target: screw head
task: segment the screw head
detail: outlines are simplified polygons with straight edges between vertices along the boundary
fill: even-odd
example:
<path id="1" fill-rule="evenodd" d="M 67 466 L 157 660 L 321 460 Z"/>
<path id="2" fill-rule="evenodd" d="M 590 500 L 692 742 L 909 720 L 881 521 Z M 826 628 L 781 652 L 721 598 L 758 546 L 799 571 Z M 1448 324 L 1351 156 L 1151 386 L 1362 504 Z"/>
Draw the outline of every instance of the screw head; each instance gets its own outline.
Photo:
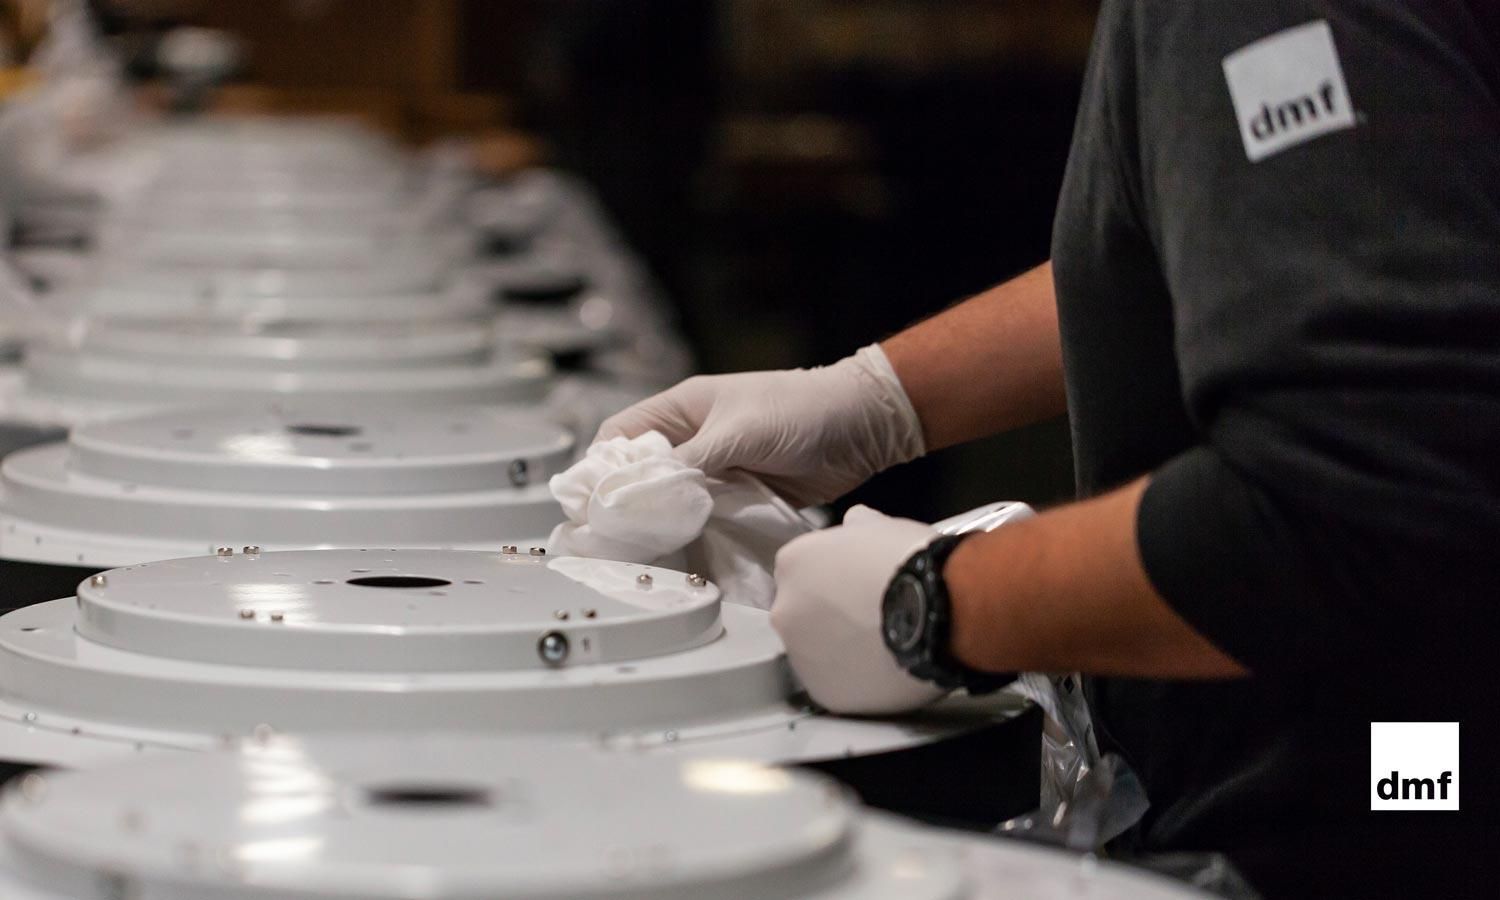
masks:
<path id="1" fill-rule="evenodd" d="M 245 545 L 242 552 L 246 555 L 259 555 L 261 552 L 261 548 L 257 545 Z"/>
<path id="2" fill-rule="evenodd" d="M 519 551 L 516 545 L 504 545 L 502 548 L 502 553 L 507 554 L 515 554 Z"/>
<path id="3" fill-rule="evenodd" d="M 570 644 L 568 638 L 560 632 L 552 631 L 543 635 L 538 642 L 538 655 L 545 664 L 551 667 L 557 667 L 565 663 L 570 653 Z"/>
<path id="4" fill-rule="evenodd" d="M 107 586 L 108 580 L 105 574 L 94 574 L 89 580 L 89 586 L 96 588 L 103 588 Z"/>
<path id="5" fill-rule="evenodd" d="M 248 608 L 243 608 L 238 611 L 239 618 L 245 620 L 252 620 L 256 618 L 256 614 L 255 610 Z"/>
<path id="6" fill-rule="evenodd" d="M 585 618 L 592 619 L 597 618 L 597 609 L 589 608 L 582 611 Z"/>
<path id="7" fill-rule="evenodd" d="M 531 547 L 529 551 L 530 555 L 539 557 L 547 555 L 545 547 Z"/>
<path id="8" fill-rule="evenodd" d="M 553 612 L 554 618 L 560 621 L 567 621 L 570 617 L 570 612 L 560 609 Z"/>
<path id="9" fill-rule="evenodd" d="M 234 548 L 226 546 L 217 547 L 215 552 L 218 557 L 232 557 L 234 554 Z"/>
<path id="10" fill-rule="evenodd" d="M 508 477 L 512 485 L 519 488 L 528 485 L 530 476 L 528 463 L 523 459 L 519 459 L 511 462 L 508 467 Z"/>
<path id="11" fill-rule="evenodd" d="M 636 581 L 637 585 L 644 588 L 649 588 L 653 582 L 652 576 L 648 573 L 642 573 L 636 577 Z"/>
<path id="12" fill-rule="evenodd" d="M 687 581 L 692 587 L 699 588 L 706 586 L 707 582 L 706 578 L 700 574 L 692 573 L 687 576 Z"/>
<path id="13" fill-rule="evenodd" d="M 279 623 L 284 622 L 284 614 L 279 611 L 274 611 L 270 613 L 269 617 L 272 622 Z"/>
<path id="14" fill-rule="evenodd" d="M 22 797 L 27 801 L 33 803 L 40 802 L 46 794 L 48 785 L 47 779 L 42 775 L 35 772 L 30 772 L 20 777 L 19 788 Z"/>

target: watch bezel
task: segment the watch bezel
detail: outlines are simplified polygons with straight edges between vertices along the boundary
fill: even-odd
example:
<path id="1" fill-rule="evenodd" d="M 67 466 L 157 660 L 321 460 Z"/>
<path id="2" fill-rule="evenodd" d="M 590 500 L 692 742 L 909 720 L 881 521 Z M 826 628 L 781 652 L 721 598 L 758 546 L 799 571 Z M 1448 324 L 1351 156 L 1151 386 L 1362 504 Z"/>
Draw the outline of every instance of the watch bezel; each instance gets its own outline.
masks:
<path id="1" fill-rule="evenodd" d="M 949 690 L 964 688 L 971 694 L 989 693 L 1007 685 L 1016 678 L 1014 673 L 989 673 L 970 669 L 957 661 L 950 652 L 951 610 L 943 570 L 949 556 L 968 534 L 939 536 L 908 558 L 891 578 L 882 601 L 881 634 L 884 644 L 900 666 L 913 676 Z M 913 582 L 922 600 L 922 613 L 917 631 L 912 640 L 897 644 L 892 641 L 889 620 L 895 613 L 897 585 Z"/>

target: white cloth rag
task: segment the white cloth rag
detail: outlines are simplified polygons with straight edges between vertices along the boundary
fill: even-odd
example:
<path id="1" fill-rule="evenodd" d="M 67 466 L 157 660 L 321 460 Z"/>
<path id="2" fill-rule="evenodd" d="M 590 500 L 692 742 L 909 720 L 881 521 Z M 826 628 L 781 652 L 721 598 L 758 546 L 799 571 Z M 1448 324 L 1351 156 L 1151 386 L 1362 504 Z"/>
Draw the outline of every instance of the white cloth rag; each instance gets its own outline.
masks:
<path id="1" fill-rule="evenodd" d="M 616 438 L 592 444 L 578 463 L 550 479 L 549 487 L 569 520 L 555 527 L 549 541 L 549 553 L 686 567 L 714 581 L 726 601 L 767 609 L 774 598 L 773 564 L 776 551 L 792 538 L 814 529 L 812 524 L 752 476 L 742 475 L 714 480 L 672 457 L 670 442 L 659 433 L 649 432 L 635 438 Z"/>

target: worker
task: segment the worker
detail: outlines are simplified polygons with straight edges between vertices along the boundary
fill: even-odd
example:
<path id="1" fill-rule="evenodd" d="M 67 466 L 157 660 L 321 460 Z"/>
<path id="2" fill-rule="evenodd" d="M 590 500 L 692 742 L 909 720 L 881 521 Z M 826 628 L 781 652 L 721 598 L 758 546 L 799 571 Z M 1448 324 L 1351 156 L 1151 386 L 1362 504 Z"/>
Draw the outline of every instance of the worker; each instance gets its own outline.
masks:
<path id="1" fill-rule="evenodd" d="M 1104 0 L 1046 264 L 826 368 L 695 377 L 606 421 L 601 438 L 660 430 L 681 459 L 712 474 L 748 471 L 797 504 L 829 503 L 880 471 L 935 450 L 1068 413 L 1080 500 L 984 535 L 939 539 L 928 526 L 856 507 L 840 525 L 794 540 L 778 554 L 773 621 L 810 696 L 836 713 L 890 713 L 915 708 L 958 686 L 987 691 L 1014 671 L 1082 672 L 1101 749 L 1121 754 L 1142 780 L 1151 808 L 1115 848 L 1126 853 L 1223 851 L 1265 896 L 1410 896 L 1413 883 L 1446 897 L 1480 894 L 1476 861 L 1461 854 L 1475 808 L 1496 803 L 1476 790 L 1483 757 L 1465 752 L 1472 783 L 1459 812 L 1371 812 L 1368 766 L 1373 721 L 1456 721 L 1468 749 L 1492 704 L 1484 666 L 1496 634 L 1480 617 L 1500 591 L 1500 75 L 1500 32 L 1494 0 L 1203 2 Z"/>

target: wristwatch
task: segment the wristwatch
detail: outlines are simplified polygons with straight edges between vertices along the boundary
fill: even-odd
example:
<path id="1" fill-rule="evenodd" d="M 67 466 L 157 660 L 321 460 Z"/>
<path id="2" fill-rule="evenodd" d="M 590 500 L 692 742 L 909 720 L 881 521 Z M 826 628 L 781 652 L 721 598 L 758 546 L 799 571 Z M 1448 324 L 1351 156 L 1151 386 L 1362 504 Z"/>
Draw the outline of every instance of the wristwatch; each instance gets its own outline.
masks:
<path id="1" fill-rule="evenodd" d="M 885 592 L 882 609 L 882 632 L 885 644 L 902 668 L 915 677 L 949 690 L 963 688 L 971 694 L 991 693 L 1014 681 L 1016 673 L 992 673 L 971 669 L 954 658 L 951 652 L 951 604 L 943 573 L 945 563 L 955 548 L 969 535 L 941 535 L 910 557 L 896 572 Z"/>

